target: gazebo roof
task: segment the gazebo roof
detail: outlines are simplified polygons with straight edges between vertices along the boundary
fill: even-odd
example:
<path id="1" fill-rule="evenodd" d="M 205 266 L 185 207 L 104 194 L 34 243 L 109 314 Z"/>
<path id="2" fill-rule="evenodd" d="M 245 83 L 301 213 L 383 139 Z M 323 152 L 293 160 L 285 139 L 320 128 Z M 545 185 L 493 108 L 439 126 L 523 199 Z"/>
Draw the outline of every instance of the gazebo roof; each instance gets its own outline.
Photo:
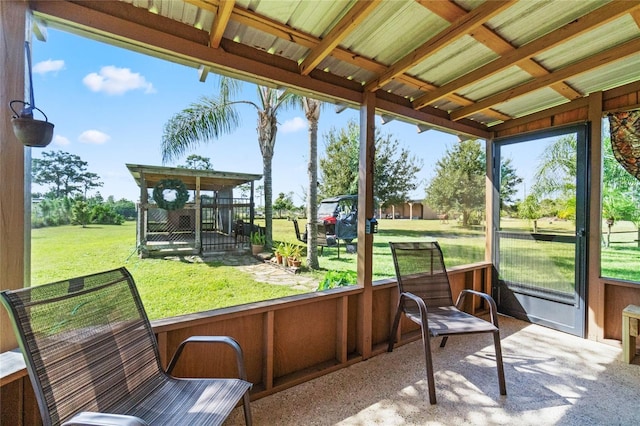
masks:
<path id="1" fill-rule="evenodd" d="M 126 165 L 136 182 L 138 186 L 143 186 L 143 181 L 147 188 L 155 186 L 160 180 L 164 179 L 177 178 L 183 181 L 187 188 L 193 191 L 196 187 L 196 179 L 200 178 L 200 189 L 216 191 L 236 187 L 242 184 L 261 179 L 262 174 L 251 174 L 221 171 L 205 170 L 199 170 L 184 168 L 155 166 L 149 165 L 127 164 Z"/>

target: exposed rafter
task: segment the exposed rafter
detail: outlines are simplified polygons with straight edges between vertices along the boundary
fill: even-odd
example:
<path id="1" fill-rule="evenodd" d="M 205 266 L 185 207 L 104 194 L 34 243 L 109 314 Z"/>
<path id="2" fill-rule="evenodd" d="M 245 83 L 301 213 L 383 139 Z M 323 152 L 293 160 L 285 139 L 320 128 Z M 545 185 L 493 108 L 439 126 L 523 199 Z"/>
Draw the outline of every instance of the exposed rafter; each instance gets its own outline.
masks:
<path id="1" fill-rule="evenodd" d="M 335 47 L 351 32 L 358 27 L 358 26 L 381 2 L 381 0 L 373 0 L 364 2 L 357 2 L 329 33 L 312 49 L 300 65 L 300 71 L 302 75 L 307 75 L 327 56 L 332 53 Z"/>
<path id="2" fill-rule="evenodd" d="M 323 41 L 309 34 L 302 32 L 291 27 L 277 22 L 236 5 L 230 19 L 235 22 L 264 32 L 271 35 L 313 50 Z M 331 56 L 351 65 L 368 70 L 377 74 L 381 74 L 387 70 L 386 66 L 374 60 L 355 54 L 350 51 L 337 46 L 330 52 Z M 436 86 L 406 74 L 394 76 L 397 81 L 420 90 L 435 90 Z M 187 2 L 210 12 L 216 13 L 220 0 L 184 0 Z M 454 103 L 463 106 L 470 105 L 474 102 L 458 95 L 452 94 L 446 97 Z M 512 117 L 497 111 L 487 110 L 487 114 L 501 121 L 507 120 Z"/>
<path id="3" fill-rule="evenodd" d="M 515 49 L 513 45 L 498 34 L 484 25 L 477 28 L 477 29 L 469 35 L 501 56 Z M 455 3 L 443 1 L 415 0 L 424 6 L 434 13 L 451 22 L 463 15 L 467 13 L 467 11 Z M 528 60 L 519 64 L 519 68 L 535 77 L 543 76 L 549 73 L 547 69 L 533 60 Z M 560 82 L 551 87 L 567 99 L 576 99 L 583 95 L 564 82 Z"/>
<path id="4" fill-rule="evenodd" d="M 579 62 L 573 64 L 560 69 L 548 75 L 520 85 L 492 96 L 490 96 L 477 102 L 472 105 L 453 111 L 450 115 L 452 120 L 457 120 L 500 103 L 548 86 L 553 83 L 590 71 L 594 69 L 625 58 L 628 56 L 636 54 L 640 51 L 640 37 L 623 44 L 599 53 Z"/>
<path id="5" fill-rule="evenodd" d="M 374 91 L 381 88 L 399 74 L 403 73 L 414 66 L 426 57 L 435 53 L 462 37 L 514 4 L 516 0 L 507 0 L 503 1 L 489 1 L 484 3 L 458 19 L 453 24 L 442 31 L 434 37 L 430 38 L 427 42 L 407 55 L 391 66 L 382 74 L 365 86 L 365 90 Z"/>
<path id="6" fill-rule="evenodd" d="M 637 4 L 625 1 L 617 1 L 606 5 L 577 20 L 570 23 L 559 29 L 533 41 L 517 49 L 512 50 L 501 57 L 434 90 L 417 99 L 413 102 L 414 108 L 420 108 L 446 96 L 460 89 L 489 77 L 514 65 L 520 65 L 524 62 L 530 62 L 532 57 L 580 35 L 589 30 L 607 23 L 634 9 L 639 8 Z M 550 73 L 545 70 L 545 74 Z"/>
<path id="7" fill-rule="evenodd" d="M 635 20 L 635 21 L 639 28 L 640 28 L 640 10 L 636 10 L 631 13 L 632 18 Z"/>
<path id="8" fill-rule="evenodd" d="M 169 58 L 170 51 L 172 60 L 178 59 L 185 63 L 206 65 L 217 73 L 230 74 L 256 82 L 278 86 L 286 86 L 298 91 L 317 94 L 319 99 L 333 98 L 358 105 L 362 98 L 363 86 L 345 79 L 336 79 L 321 71 L 316 71 L 309 76 L 300 76 L 295 62 L 260 51 L 239 43 L 223 39 L 219 50 L 208 47 L 208 32 L 190 27 L 178 22 L 168 25 L 166 18 L 155 14 L 136 15 L 134 6 L 121 2 L 116 16 L 108 13 L 113 11 L 111 2 L 91 3 L 91 9 L 82 3 L 59 1 L 34 1 L 32 5 L 35 15 L 58 27 L 100 40 L 127 41 L 127 47 L 147 53 L 152 52 L 158 56 Z M 486 138 L 489 133 L 481 123 L 467 122 L 453 122 L 441 111 L 413 111 L 406 100 L 396 98 L 392 101 L 378 99 L 378 105 L 384 105 L 387 111 L 399 110 L 415 122 L 435 123 L 439 128 Z"/>
<path id="9" fill-rule="evenodd" d="M 291 8 L 280 3 L 250 2 L 239 6 L 236 0 L 171 0 L 171 7 L 132 0 L 91 1 L 61 0 L 56 2 L 29 0 L 32 9 L 71 10 L 70 31 L 85 34 L 92 28 L 89 36 L 190 66 L 202 66 L 200 79 L 210 71 L 276 87 L 285 86 L 301 93 L 311 93 L 323 100 L 359 105 L 364 91 L 376 91 L 377 107 L 390 115 L 410 117 L 410 122 L 437 123 L 435 127 L 453 129 L 454 133 L 474 133 L 541 109 L 558 104 L 558 95 L 538 88 L 550 88 L 570 100 L 583 97 L 586 93 L 613 87 L 609 81 L 613 76 L 617 85 L 640 76 L 631 64 L 640 63 L 640 49 L 626 51 L 623 43 L 640 38 L 640 0 L 613 0 L 604 6 L 599 2 L 582 2 L 577 9 L 560 0 L 550 0 L 534 7 L 519 2 L 517 7 L 509 8 L 516 0 L 472 2 L 469 12 L 453 1 L 434 2 L 423 0 L 404 2 L 400 8 L 376 7 L 382 0 L 369 1 L 327 2 Z M 444 29 L 415 49 L 415 32 L 407 31 L 402 22 L 416 22 L 418 14 L 434 22 L 448 22 Z M 465 71 L 455 47 L 462 36 L 469 45 L 474 69 Z M 608 66 L 600 82 L 597 68 L 610 61 L 619 59 L 623 51 L 625 75 Z M 384 62 L 388 56 L 375 53 L 390 48 L 402 59 L 394 63 Z M 438 53 L 438 71 L 427 72 L 425 61 Z M 618 26 L 603 39 L 600 28 L 614 20 Z M 518 46 L 518 34 L 535 34 L 525 45 Z M 84 19 L 80 10 L 99 13 L 100 18 Z M 438 87 L 427 81 L 432 75 L 445 84 Z M 472 85 L 479 90 L 463 96 L 464 88 Z M 532 76 L 529 81 L 516 70 L 511 67 L 518 67 Z M 527 97 L 521 103 L 504 102 L 519 96 Z M 594 73 L 574 80 L 573 76 L 586 72 Z M 203 21 L 212 23 L 210 28 L 200 29 Z M 190 3 L 196 7 L 183 8 L 180 3 Z M 559 69 L 552 64 L 572 64 Z M 394 25 L 370 25 L 369 21 Z"/>
<path id="10" fill-rule="evenodd" d="M 210 46 L 214 48 L 218 48 L 221 40 L 230 18 L 235 5 L 235 0 L 220 0 L 220 3 L 217 9 L 210 33 Z"/>

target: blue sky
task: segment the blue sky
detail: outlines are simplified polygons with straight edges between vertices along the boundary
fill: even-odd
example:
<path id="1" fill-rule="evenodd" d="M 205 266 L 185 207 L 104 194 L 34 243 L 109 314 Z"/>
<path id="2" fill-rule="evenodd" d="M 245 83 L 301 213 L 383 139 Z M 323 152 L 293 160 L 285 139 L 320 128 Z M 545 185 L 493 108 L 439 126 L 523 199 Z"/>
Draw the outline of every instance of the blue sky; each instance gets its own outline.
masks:
<path id="1" fill-rule="evenodd" d="M 46 43 L 34 39 L 32 48 L 35 103 L 55 125 L 53 142 L 44 151 L 59 150 L 78 155 L 88 163 L 88 170 L 98 174 L 104 185 L 99 191 L 105 197 L 125 198 L 136 201 L 139 197 L 139 189 L 126 168 L 125 163 L 161 165 L 161 142 L 163 126 L 170 117 L 201 97 L 216 94 L 217 78 L 213 74 L 203 83 L 199 81 L 197 69 L 187 67 L 67 33 L 50 29 Z M 307 180 L 308 136 L 305 117 L 301 110 L 287 110 L 279 113 L 279 128 L 273 162 L 273 186 L 274 198 L 280 192 L 294 192 L 293 203 L 302 204 L 303 189 Z M 241 107 L 242 119 L 240 127 L 232 134 L 200 146 L 194 153 L 210 158 L 215 170 L 262 174 L 262 162 L 256 135 L 256 111 L 249 107 Z M 382 134 L 390 134 L 425 163 L 419 178 L 424 182 L 433 177 L 433 164 L 458 140 L 455 136 L 435 131 L 418 134 L 416 126 L 396 121 L 380 126 Z M 324 156 L 325 136 L 332 128 L 344 128 L 350 119 L 358 121 L 359 111 L 350 108 L 337 115 L 332 105 L 325 105 L 319 123 L 319 156 Z M 256 85 L 243 83 L 243 93 L 237 99 L 256 100 Z M 425 183 L 410 196 L 415 199 L 423 199 Z M 43 149 L 32 149 L 32 158 L 41 158 Z M 177 161 L 169 166 L 183 164 L 184 157 Z"/>

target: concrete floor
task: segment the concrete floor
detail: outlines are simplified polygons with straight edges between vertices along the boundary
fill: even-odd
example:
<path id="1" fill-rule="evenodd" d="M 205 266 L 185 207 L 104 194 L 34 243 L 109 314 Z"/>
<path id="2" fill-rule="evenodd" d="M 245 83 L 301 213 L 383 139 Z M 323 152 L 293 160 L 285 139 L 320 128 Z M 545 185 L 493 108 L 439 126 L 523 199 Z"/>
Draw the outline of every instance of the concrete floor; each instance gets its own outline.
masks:
<path id="1" fill-rule="evenodd" d="M 489 335 L 451 337 L 444 349 L 438 348 L 439 338 L 433 342 L 437 405 L 429 405 L 424 362 L 421 342 L 414 342 L 339 371 L 253 402 L 252 411 L 255 425 L 537 425 L 640 425 L 640 367 L 637 356 L 633 365 L 621 363 L 619 348 L 582 339 L 506 317 L 501 317 L 501 331 L 508 396 L 499 395 L 492 340 Z M 243 425 L 244 421 L 241 410 L 235 409 L 226 425 Z"/>

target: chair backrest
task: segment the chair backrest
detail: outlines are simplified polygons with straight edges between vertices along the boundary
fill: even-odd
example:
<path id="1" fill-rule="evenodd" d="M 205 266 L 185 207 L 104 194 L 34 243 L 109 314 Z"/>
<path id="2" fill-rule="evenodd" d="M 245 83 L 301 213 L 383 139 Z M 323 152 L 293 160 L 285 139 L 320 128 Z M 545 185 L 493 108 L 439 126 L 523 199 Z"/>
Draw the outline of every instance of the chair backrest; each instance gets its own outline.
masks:
<path id="1" fill-rule="evenodd" d="M 427 307 L 449 306 L 453 305 L 451 289 L 441 249 L 438 243 L 434 242 L 390 242 L 390 244 L 400 293 L 409 292 L 423 299 Z"/>
<path id="2" fill-rule="evenodd" d="M 8 310 L 18 338 L 45 425 L 55 425 L 80 411 L 109 411 L 110 407 L 128 398 L 132 392 L 143 392 L 156 386 L 163 379 L 156 341 L 131 275 L 124 267 L 96 274 L 38 286 L 0 293 L 0 299 Z"/>
<path id="3" fill-rule="evenodd" d="M 296 219 L 293 219 L 292 221 L 294 226 L 295 234 L 296 232 L 296 237 L 299 241 L 304 242 L 306 242 L 307 238 L 306 232 L 305 234 L 301 234 L 298 222 Z"/>

